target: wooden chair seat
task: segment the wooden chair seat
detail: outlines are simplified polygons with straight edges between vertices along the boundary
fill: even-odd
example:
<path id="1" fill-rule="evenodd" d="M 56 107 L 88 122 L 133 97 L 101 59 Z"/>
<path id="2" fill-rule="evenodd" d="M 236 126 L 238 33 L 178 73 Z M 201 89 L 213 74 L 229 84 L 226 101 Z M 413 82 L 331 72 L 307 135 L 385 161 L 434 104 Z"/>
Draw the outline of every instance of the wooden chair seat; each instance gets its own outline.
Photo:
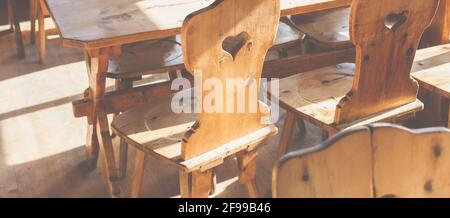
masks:
<path id="1" fill-rule="evenodd" d="M 450 99 L 450 44 L 448 44 L 429 48 L 418 50 L 416 54 L 415 61 L 413 66 L 412 75 L 419 83 L 421 86 L 429 91 L 439 95 L 446 98 Z"/>
<path id="2" fill-rule="evenodd" d="M 336 125 L 335 120 L 336 107 L 342 98 L 346 96 L 348 92 L 352 89 L 354 70 L 355 65 L 350 63 L 335 65 L 299 74 L 280 80 L 280 105 L 291 112 L 312 123 L 319 126 L 328 131 L 334 132 L 355 126 L 369 124 L 375 122 L 393 120 L 397 117 L 403 116 L 407 114 L 412 114 L 423 109 L 423 104 L 418 100 L 412 103 L 353 122 Z"/>
<path id="3" fill-rule="evenodd" d="M 299 30 L 306 34 L 308 38 L 313 40 L 326 47 L 336 49 L 348 47 L 351 47 L 352 45 L 349 34 L 349 20 L 350 8 L 342 8 L 318 12 L 305 14 L 297 15 L 291 17 L 292 22 L 297 26 Z"/>
<path id="4" fill-rule="evenodd" d="M 172 96 L 167 96 L 151 103 L 133 109 L 116 116 L 111 125 L 114 132 L 120 137 L 126 140 L 127 143 L 148 154 L 154 156 L 189 172 L 201 169 L 207 170 L 206 167 L 212 167 L 223 162 L 224 158 L 231 156 L 239 152 L 250 148 L 254 149 L 253 145 L 257 145 L 269 136 L 275 134 L 278 130 L 273 126 L 269 126 L 248 135 L 204 154 L 186 161 L 182 159 L 182 147 L 183 139 L 189 131 L 194 131 L 196 118 L 195 113 L 186 113 L 176 114 L 172 112 L 171 105 Z"/>
<path id="5" fill-rule="evenodd" d="M 153 40 L 126 45 L 122 48 L 122 52 L 120 55 L 111 57 L 109 62 L 108 77 L 117 79 L 122 78 L 136 78 L 144 75 L 165 73 L 184 69 L 181 42 L 181 37 L 178 35 L 174 37 L 157 40 Z"/>
<path id="6" fill-rule="evenodd" d="M 305 38 L 305 34 L 301 32 L 301 31 L 294 27 L 292 27 L 288 20 L 282 20 L 279 25 L 277 35 L 273 46 L 270 50 L 283 49 L 288 48 L 300 45 L 301 41 Z"/>
<path id="7" fill-rule="evenodd" d="M 182 54 L 181 39 L 180 35 L 170 38 L 140 42 L 124 46 L 120 55 L 111 57 L 107 77 L 117 79 L 128 78 L 138 78 L 145 75 L 165 73 L 184 69 L 184 66 Z M 271 50 L 281 50 L 299 45 L 304 36 L 300 31 L 283 22 L 280 22 L 275 42 Z"/>

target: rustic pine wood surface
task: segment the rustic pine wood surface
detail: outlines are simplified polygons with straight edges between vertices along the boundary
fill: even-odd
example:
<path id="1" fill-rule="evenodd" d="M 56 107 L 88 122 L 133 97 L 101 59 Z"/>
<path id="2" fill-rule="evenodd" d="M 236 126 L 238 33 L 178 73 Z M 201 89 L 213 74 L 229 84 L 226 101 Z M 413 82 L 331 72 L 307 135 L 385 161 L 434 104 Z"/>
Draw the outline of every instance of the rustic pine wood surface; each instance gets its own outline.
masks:
<path id="1" fill-rule="evenodd" d="M 71 101 L 82 96 L 82 92 L 88 85 L 86 68 L 82 52 L 78 49 L 62 48 L 60 39 L 50 34 L 47 45 L 47 62 L 43 65 L 39 64 L 38 52 L 36 47 L 26 42 L 25 46 L 28 57 L 22 61 L 16 58 L 14 35 L 10 34 L 0 38 L 0 90 L 7 90 L 0 92 L 0 149 L 0 197 L 108 197 L 102 174 L 101 160 L 95 172 L 85 171 L 86 149 L 86 118 L 73 118 Z M 178 170 L 153 158 L 147 158 L 141 197 L 179 197 Z M 260 150 L 257 161 L 257 186 L 262 197 L 270 197 L 272 167 L 274 167 L 278 137 L 273 138 Z M 247 197 L 246 187 L 238 182 L 236 161 L 228 160 L 217 172 L 218 177 L 217 193 L 212 197 Z M 296 138 L 290 148 L 294 150 L 304 146 L 314 145 L 321 141 L 321 130 L 307 123 L 308 133 L 305 138 Z M 135 150 L 130 147 L 128 171 L 129 175 L 133 174 Z M 29 25 L 23 21 L 24 41 L 29 42 Z M 124 191 L 128 192 L 131 183 L 131 178 L 122 182 Z M 47 17 L 47 28 L 52 30 L 52 21 Z M 107 81 L 107 89 L 112 89 L 114 81 Z M 116 138 L 113 142 L 116 150 L 120 147 Z M 123 195 L 129 197 L 129 192 Z M 278 124 L 279 129 L 283 126 Z"/>
<path id="2" fill-rule="evenodd" d="M 106 6 L 103 1 L 82 0 L 74 2 L 70 0 L 46 0 L 46 3 L 53 17 L 64 40 L 64 45 L 71 46 L 89 48 L 94 48 L 103 47 L 171 36 L 179 33 L 182 22 L 187 15 L 193 12 L 212 4 L 215 0 L 156 0 L 152 1 L 134 0 L 110 0 Z M 350 4 L 351 0 L 280 0 L 282 15 L 288 15 L 309 12 L 345 6 Z M 173 16 L 166 16 L 170 14 Z"/>
<path id="3" fill-rule="evenodd" d="M 62 40 L 49 35 L 48 46 L 48 62 L 42 66 L 38 64 L 37 48 L 26 44 L 26 51 L 28 58 L 20 61 L 15 58 L 14 35 L 9 35 L 0 39 L 0 90 L 8 90 L 0 93 L 0 162 L 0 197 L 108 197 L 102 178 L 100 165 L 94 172 L 88 173 L 84 171 L 86 126 L 85 119 L 74 119 L 71 109 L 71 101 L 82 96 L 81 90 L 87 87 L 86 68 L 83 56 L 80 51 L 61 47 Z M 177 172 L 169 167 L 152 168 L 152 164 L 156 160 L 147 160 L 147 166 L 146 176 L 142 197 L 171 197 L 179 195 L 178 187 Z M 271 171 L 275 158 L 275 146 L 278 142 L 278 138 L 274 138 L 265 146 L 258 160 L 258 180 L 257 185 L 264 196 L 270 196 L 270 181 Z M 236 163 L 232 161 L 218 170 L 224 171 L 224 176 L 218 178 L 218 197 L 227 197 L 246 196 L 245 186 L 239 185 L 237 178 L 229 177 L 236 172 L 228 173 L 228 169 L 237 169 L 229 165 Z M 292 140 L 294 145 L 289 149 L 297 149 L 301 146 L 313 145 L 320 141 L 320 130 L 307 124 L 308 134 L 305 138 Z M 24 25 L 24 41 L 31 39 L 28 33 L 29 28 Z M 46 19 L 47 27 L 51 28 L 52 21 Z M 113 81 L 107 81 L 108 88 L 112 87 Z M 131 181 L 124 181 L 126 188 Z M 161 187 L 157 189 L 150 189 L 145 187 Z M 113 145 L 117 148 L 117 140 Z M 130 154 L 134 156 L 132 148 Z"/>

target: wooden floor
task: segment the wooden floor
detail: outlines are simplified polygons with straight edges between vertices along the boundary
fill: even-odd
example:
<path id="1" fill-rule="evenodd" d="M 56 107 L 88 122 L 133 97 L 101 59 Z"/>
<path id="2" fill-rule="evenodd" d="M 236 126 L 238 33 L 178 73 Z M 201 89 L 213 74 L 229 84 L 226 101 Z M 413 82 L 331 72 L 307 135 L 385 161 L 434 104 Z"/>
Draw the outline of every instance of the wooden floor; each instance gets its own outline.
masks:
<path id="1" fill-rule="evenodd" d="M 0 197 L 107 197 L 101 170 L 101 160 L 98 168 L 92 172 L 87 172 L 85 166 L 85 149 L 86 119 L 77 119 L 72 116 L 71 101 L 79 96 L 88 85 L 87 74 L 81 51 L 76 49 L 63 48 L 60 39 L 49 35 L 47 51 L 47 61 L 45 65 L 38 64 L 37 47 L 29 44 L 28 24 L 22 23 L 26 42 L 26 60 L 17 60 L 13 33 L 0 38 Z M 178 174 L 176 169 L 149 157 L 144 178 L 143 197 L 179 197 Z M 237 167 L 235 162 L 231 159 L 217 169 L 217 193 L 212 197 L 247 197 L 245 187 L 238 182 L 236 177 Z M 263 147 L 258 158 L 257 185 L 263 197 L 271 197 L 271 175 L 274 164 L 278 138 L 274 137 Z M 308 134 L 301 139 L 298 135 L 290 149 L 297 149 L 301 146 L 309 146 L 320 142 L 321 130 L 308 124 Z M 132 169 L 134 158 L 134 150 L 130 149 L 128 177 L 133 174 Z M 130 186 L 130 176 L 121 183 L 126 197 Z M 108 81 L 108 86 L 112 86 L 114 81 Z M 117 138 L 114 145 L 117 146 Z"/>

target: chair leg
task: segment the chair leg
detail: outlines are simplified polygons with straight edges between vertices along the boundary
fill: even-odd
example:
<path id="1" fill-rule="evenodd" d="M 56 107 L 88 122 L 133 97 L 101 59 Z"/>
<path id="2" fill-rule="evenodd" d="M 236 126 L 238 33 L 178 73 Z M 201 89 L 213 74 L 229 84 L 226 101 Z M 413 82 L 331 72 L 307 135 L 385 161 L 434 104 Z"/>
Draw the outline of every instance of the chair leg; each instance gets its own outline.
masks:
<path id="1" fill-rule="evenodd" d="M 96 123 L 95 120 L 93 124 L 88 124 L 87 127 L 88 131 L 87 132 L 86 151 L 87 153 L 87 161 L 89 170 L 94 170 L 97 166 L 98 159 L 99 155 L 99 146 L 98 139 L 96 131 Z"/>
<path id="2" fill-rule="evenodd" d="M 40 63 L 44 63 L 45 61 L 45 56 L 46 38 L 44 14 L 43 9 L 41 3 L 38 3 L 37 9 L 38 15 L 38 34 L 39 36 L 38 41 L 39 55 L 39 59 Z"/>
<path id="3" fill-rule="evenodd" d="M 9 26 L 10 24 L 10 29 L 13 30 L 14 28 L 12 16 L 13 11 L 12 9 L 12 5 L 11 1 L 13 0 L 7 0 L 7 16 Z"/>
<path id="4" fill-rule="evenodd" d="M 306 38 L 304 41 L 304 52 L 307 53 L 314 53 L 316 50 L 316 46 L 310 39 Z"/>
<path id="5" fill-rule="evenodd" d="M 97 120 L 96 125 L 97 137 L 99 141 L 100 153 L 102 155 L 103 167 L 104 168 L 103 173 L 107 187 L 108 193 L 113 198 L 120 197 L 121 193 L 120 185 L 118 179 L 118 171 L 116 167 L 115 156 L 114 154 L 112 141 L 110 137 L 109 129 L 109 125 L 106 114 L 100 109 L 97 112 Z"/>
<path id="6" fill-rule="evenodd" d="M 185 170 L 180 170 L 179 173 L 179 177 L 180 193 L 180 197 L 183 198 L 189 198 L 191 197 L 190 184 L 190 178 L 191 174 L 187 172 L 183 171 Z"/>
<path id="7" fill-rule="evenodd" d="M 115 82 L 115 88 L 114 86 L 115 91 L 124 90 L 133 88 L 133 79 L 116 79 Z M 112 132 L 111 137 L 115 138 L 114 137 L 116 136 L 114 132 Z M 113 114 L 113 120 L 118 114 L 119 113 L 114 113 L 116 114 Z"/>
<path id="8" fill-rule="evenodd" d="M 21 59 L 25 58 L 25 51 L 24 44 L 22 36 L 22 34 L 20 26 L 20 22 L 18 16 L 19 12 L 18 10 L 17 1 L 13 0 L 11 1 L 9 1 L 9 2 L 11 6 L 11 16 L 10 14 L 14 27 L 14 29 L 16 41 L 18 56 Z"/>
<path id="9" fill-rule="evenodd" d="M 255 151 L 244 151 L 237 154 L 239 173 L 239 179 L 241 183 L 245 183 L 246 184 L 248 193 L 251 198 L 255 198 L 258 197 L 258 191 L 256 185 L 255 176 L 256 178 L 256 158 L 257 152 Z"/>
<path id="10" fill-rule="evenodd" d="M 213 169 L 203 172 L 199 171 L 195 171 L 191 173 L 186 172 L 183 170 L 179 170 L 180 182 L 180 194 L 181 198 L 207 198 L 211 190 L 211 182 L 213 175 Z"/>
<path id="11" fill-rule="evenodd" d="M 172 81 L 178 78 L 178 73 L 175 71 L 171 71 L 173 72 L 169 72 L 169 77 L 170 81 Z"/>
<path id="12" fill-rule="evenodd" d="M 211 188 L 211 182 L 213 175 L 213 169 L 202 172 L 200 171 L 196 171 L 192 172 L 191 177 L 191 197 L 194 198 L 208 198 Z"/>
<path id="13" fill-rule="evenodd" d="M 138 150 L 137 151 L 135 161 L 134 175 L 132 183 L 131 196 L 131 197 L 136 198 L 140 196 L 145 166 L 145 160 L 146 156 L 145 152 Z"/>
<path id="14" fill-rule="evenodd" d="M 305 121 L 303 119 L 299 118 L 297 118 L 297 126 L 299 129 L 299 134 L 303 136 L 304 135 L 306 134 L 306 128 Z"/>
<path id="15" fill-rule="evenodd" d="M 210 195 L 214 194 L 216 190 L 217 176 L 215 171 L 213 168 L 212 173 L 211 182 L 209 195 Z"/>
<path id="16" fill-rule="evenodd" d="M 127 166 L 128 146 L 128 145 L 125 140 L 121 139 L 120 140 L 120 145 L 119 166 L 119 178 L 123 180 L 126 176 Z M 122 90 L 129 89 L 133 88 L 133 80 L 123 79 L 117 79 L 115 85 L 115 90 Z M 112 133 L 112 137 L 116 137 L 114 133 Z M 118 115 L 119 114 L 114 114 L 114 117 Z"/>
<path id="17" fill-rule="evenodd" d="M 292 112 L 287 112 L 285 120 L 283 129 L 281 133 L 280 140 L 278 148 L 278 158 L 280 158 L 287 153 L 291 140 L 294 128 L 295 122 L 295 114 L 291 113 Z"/>
<path id="18" fill-rule="evenodd" d="M 326 141 L 329 137 L 330 135 L 328 134 L 330 133 L 325 130 L 322 130 L 322 141 Z"/>
<path id="19" fill-rule="evenodd" d="M 126 177 L 127 169 L 127 163 L 128 149 L 128 145 L 125 140 L 121 139 L 120 140 L 120 145 L 119 164 L 119 177 L 120 179 L 124 179 Z"/>
<path id="20" fill-rule="evenodd" d="M 30 21 L 31 25 L 30 38 L 30 44 L 35 44 L 35 36 L 36 28 L 35 30 L 36 18 L 36 11 L 37 13 L 36 2 L 38 0 L 30 0 Z"/>

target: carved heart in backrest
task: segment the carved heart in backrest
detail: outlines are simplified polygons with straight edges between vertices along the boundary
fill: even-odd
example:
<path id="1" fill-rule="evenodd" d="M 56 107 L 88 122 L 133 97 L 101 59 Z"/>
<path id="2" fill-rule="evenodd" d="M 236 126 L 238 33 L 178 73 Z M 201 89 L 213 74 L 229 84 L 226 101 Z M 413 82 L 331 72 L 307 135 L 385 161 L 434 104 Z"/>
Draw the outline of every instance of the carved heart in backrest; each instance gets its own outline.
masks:
<path id="1" fill-rule="evenodd" d="M 244 32 L 241 33 L 235 36 L 232 36 L 226 37 L 222 43 L 222 49 L 228 53 L 233 57 L 233 61 L 239 52 L 246 44 L 249 39 L 249 37 L 248 33 Z"/>
<path id="2" fill-rule="evenodd" d="M 387 16 L 384 23 L 386 27 L 392 31 L 394 31 L 400 27 L 401 25 L 405 23 L 408 18 L 408 12 L 406 11 L 404 11 L 400 13 L 392 13 Z"/>

